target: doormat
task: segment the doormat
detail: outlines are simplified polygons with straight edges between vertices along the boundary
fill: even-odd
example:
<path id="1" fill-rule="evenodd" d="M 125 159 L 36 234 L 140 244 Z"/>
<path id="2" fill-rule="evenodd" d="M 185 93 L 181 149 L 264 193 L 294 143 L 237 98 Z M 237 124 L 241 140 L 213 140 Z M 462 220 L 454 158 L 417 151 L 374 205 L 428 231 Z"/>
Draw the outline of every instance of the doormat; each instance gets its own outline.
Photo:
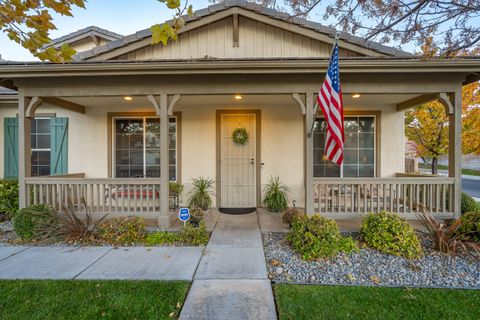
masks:
<path id="1" fill-rule="evenodd" d="M 235 215 L 248 214 L 256 211 L 256 208 L 254 207 L 250 207 L 252 208 L 219 208 L 219 211 L 222 213 Z"/>

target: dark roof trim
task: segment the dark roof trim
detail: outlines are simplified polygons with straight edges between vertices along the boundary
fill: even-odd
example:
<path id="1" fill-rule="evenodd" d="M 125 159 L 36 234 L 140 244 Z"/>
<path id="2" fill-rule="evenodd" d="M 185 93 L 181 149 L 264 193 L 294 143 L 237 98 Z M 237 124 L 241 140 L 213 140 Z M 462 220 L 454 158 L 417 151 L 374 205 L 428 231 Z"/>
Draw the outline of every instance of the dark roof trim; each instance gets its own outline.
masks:
<path id="1" fill-rule="evenodd" d="M 96 26 L 90 26 L 85 28 L 84 28 L 60 37 L 52 40 L 52 42 L 44 47 L 58 46 L 64 43 L 71 43 L 90 36 L 96 36 L 112 41 L 120 39 L 124 36 L 123 35 L 115 33 L 105 29 L 100 28 Z"/>
<path id="2" fill-rule="evenodd" d="M 212 5 L 194 12 L 193 16 L 184 16 L 183 19 L 188 23 L 230 8 L 237 7 L 261 14 L 277 20 L 281 20 L 321 33 L 328 35 L 334 38 L 336 33 L 334 28 L 328 27 L 316 22 L 296 17 L 291 17 L 287 14 L 283 12 L 244 0 L 225 0 L 224 2 Z M 76 55 L 76 58 L 80 60 L 86 60 L 128 45 L 134 42 L 142 40 L 151 36 L 151 29 L 145 29 L 93 49 L 82 52 Z M 398 57 L 412 56 L 411 53 L 406 52 L 371 41 L 367 41 L 364 39 L 341 31 L 340 36 L 340 40 L 368 49 L 391 56 Z M 170 19 L 167 23 L 173 23 Z"/>

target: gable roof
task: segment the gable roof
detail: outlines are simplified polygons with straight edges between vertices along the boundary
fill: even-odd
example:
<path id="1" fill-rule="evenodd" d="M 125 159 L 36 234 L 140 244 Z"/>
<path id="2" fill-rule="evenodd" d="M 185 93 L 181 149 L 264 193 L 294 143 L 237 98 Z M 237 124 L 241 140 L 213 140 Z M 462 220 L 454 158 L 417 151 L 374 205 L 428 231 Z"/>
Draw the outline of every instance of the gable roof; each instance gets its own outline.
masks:
<path id="1" fill-rule="evenodd" d="M 214 18 L 216 14 L 219 20 L 226 16 L 219 13 L 235 8 L 239 8 L 238 14 L 254 13 L 271 19 L 294 25 L 308 31 L 313 31 L 319 35 L 323 35 L 330 43 L 334 42 L 336 32 L 335 28 L 327 27 L 319 23 L 296 17 L 292 17 L 286 13 L 254 3 L 243 0 L 226 0 L 224 2 L 212 5 L 194 12 L 193 16 L 182 16 L 187 24 L 179 33 L 189 30 L 189 25 L 193 22 L 200 22 L 208 19 L 208 23 L 216 21 Z M 133 34 L 126 36 L 90 50 L 78 53 L 75 57 L 78 60 L 97 60 L 94 58 L 116 51 L 125 50 L 130 45 L 151 37 L 151 33 L 150 29 L 144 29 Z M 362 38 L 354 36 L 344 32 L 339 32 L 339 43 L 340 47 L 345 46 L 356 47 L 361 51 L 371 51 L 373 56 L 402 57 L 409 57 L 414 56 L 410 53 L 406 52 L 371 41 L 367 41 Z M 171 23 L 174 21 L 170 20 L 166 23 Z M 131 49 L 134 50 L 139 48 L 137 47 Z"/>
<path id="2" fill-rule="evenodd" d="M 68 34 L 52 40 L 51 43 L 45 46 L 47 48 L 53 46 L 58 47 L 65 43 L 73 43 L 93 36 L 101 38 L 110 41 L 121 39 L 123 35 L 115 33 L 105 29 L 94 26 L 90 26 L 85 28 L 84 28 Z"/>

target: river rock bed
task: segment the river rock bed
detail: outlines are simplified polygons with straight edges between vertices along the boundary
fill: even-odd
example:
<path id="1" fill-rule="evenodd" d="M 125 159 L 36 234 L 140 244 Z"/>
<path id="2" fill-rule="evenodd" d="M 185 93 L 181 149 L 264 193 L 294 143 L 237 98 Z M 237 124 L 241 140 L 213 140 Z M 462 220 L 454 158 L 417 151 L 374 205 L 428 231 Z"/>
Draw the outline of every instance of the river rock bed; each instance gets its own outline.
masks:
<path id="1" fill-rule="evenodd" d="M 480 258 L 470 255 L 461 255 L 453 257 L 433 250 L 430 241 L 422 237 L 424 248 L 424 258 L 417 260 L 410 260 L 392 255 L 384 254 L 369 248 L 361 248 L 359 252 L 348 255 L 341 253 L 336 258 L 307 262 L 291 249 L 284 233 L 263 233 L 262 235 L 267 266 L 269 277 L 274 281 L 300 283 L 326 284 L 363 285 L 442 287 L 480 288 Z M 354 238 L 358 238 L 358 234 L 351 234 Z"/>

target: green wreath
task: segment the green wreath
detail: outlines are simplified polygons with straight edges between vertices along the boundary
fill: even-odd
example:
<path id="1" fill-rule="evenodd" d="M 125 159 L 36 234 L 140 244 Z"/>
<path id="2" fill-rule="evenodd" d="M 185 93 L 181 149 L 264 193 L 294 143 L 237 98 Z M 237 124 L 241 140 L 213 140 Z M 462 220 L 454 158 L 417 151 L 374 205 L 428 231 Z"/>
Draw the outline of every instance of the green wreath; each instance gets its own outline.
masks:
<path id="1" fill-rule="evenodd" d="M 244 128 L 235 128 L 232 134 L 232 138 L 235 144 L 242 145 L 244 145 L 248 140 L 248 134 L 246 129 Z"/>

